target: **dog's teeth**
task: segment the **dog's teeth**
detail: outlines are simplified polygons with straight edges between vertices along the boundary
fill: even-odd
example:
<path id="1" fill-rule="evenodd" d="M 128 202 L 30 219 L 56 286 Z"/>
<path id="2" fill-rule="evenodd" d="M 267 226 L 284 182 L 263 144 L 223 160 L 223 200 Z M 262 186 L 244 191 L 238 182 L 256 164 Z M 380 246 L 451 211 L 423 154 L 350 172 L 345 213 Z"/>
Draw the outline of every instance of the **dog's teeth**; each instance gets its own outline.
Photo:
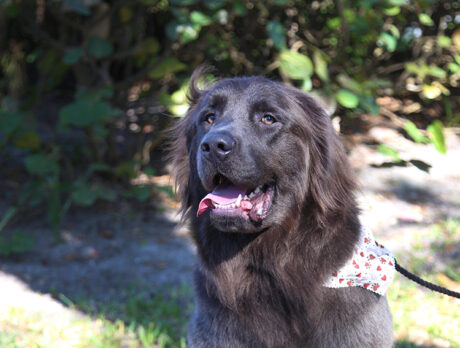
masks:
<path id="1" fill-rule="evenodd" d="M 244 200 L 248 200 L 249 198 L 246 194 L 244 197 Z"/>
<path id="2" fill-rule="evenodd" d="M 236 208 L 237 207 L 240 207 L 242 198 L 242 196 L 240 193 L 235 203 Z"/>
<path id="3" fill-rule="evenodd" d="M 255 193 L 253 192 L 252 191 L 249 195 L 249 198 L 252 198 L 253 197 Z"/>
<path id="4" fill-rule="evenodd" d="M 260 191 L 260 187 L 257 187 L 254 192 L 255 193 L 261 192 Z"/>
<path id="5" fill-rule="evenodd" d="M 259 209 L 258 207 L 257 213 L 258 215 L 262 215 L 263 209 L 261 206 Z"/>
<path id="6" fill-rule="evenodd" d="M 235 208 L 235 203 L 231 203 L 233 204 L 230 204 L 230 208 Z"/>

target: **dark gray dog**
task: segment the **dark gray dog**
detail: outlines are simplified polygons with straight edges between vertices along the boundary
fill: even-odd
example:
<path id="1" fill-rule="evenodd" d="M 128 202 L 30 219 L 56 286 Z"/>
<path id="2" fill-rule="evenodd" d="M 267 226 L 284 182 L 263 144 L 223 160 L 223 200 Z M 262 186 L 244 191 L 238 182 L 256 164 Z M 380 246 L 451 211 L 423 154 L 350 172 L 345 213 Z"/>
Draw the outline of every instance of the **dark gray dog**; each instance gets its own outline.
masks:
<path id="1" fill-rule="evenodd" d="M 261 77 L 226 78 L 207 90 L 199 90 L 195 84 L 198 77 L 195 72 L 190 85 L 190 108 L 187 115 L 174 129 L 172 158 L 184 212 L 191 221 L 193 237 L 198 248 L 199 260 L 195 275 L 196 307 L 189 328 L 188 347 L 265 347 L 341 347 L 391 347 L 393 339 L 392 320 L 386 298 L 361 287 L 329 288 L 324 286 L 325 281 L 350 258 L 360 233 L 357 205 L 354 198 L 355 183 L 343 149 L 327 115 L 313 98 L 298 90 Z"/>

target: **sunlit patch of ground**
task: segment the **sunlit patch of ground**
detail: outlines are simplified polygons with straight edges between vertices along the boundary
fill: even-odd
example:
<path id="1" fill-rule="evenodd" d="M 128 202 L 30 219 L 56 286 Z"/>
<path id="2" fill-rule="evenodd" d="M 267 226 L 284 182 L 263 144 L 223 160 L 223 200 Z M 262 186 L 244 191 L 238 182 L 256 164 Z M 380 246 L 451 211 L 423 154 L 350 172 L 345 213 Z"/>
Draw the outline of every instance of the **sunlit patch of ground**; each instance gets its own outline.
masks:
<path id="1" fill-rule="evenodd" d="M 22 306 L 13 306 L 3 309 L 0 315 L 0 348 L 52 348 L 57 347 L 96 348 L 181 347 L 185 347 L 185 335 L 186 319 L 190 312 L 190 297 L 185 289 L 180 289 L 167 298 L 160 295 L 150 297 L 132 296 L 124 303 L 114 303 L 98 309 L 99 313 L 105 313 L 96 316 L 84 315 L 79 311 L 91 312 L 92 308 L 89 302 L 82 301 L 79 305 L 71 303 L 69 299 L 65 299 L 70 308 L 63 306 L 56 302 L 50 305 L 55 307 L 51 314 L 46 308 L 39 311 L 31 310 Z M 42 301 L 46 305 L 52 300 L 48 297 L 36 294 L 32 294 L 38 302 Z M 107 319 L 115 312 L 125 320 L 112 320 Z"/>
<path id="2" fill-rule="evenodd" d="M 389 292 L 388 296 L 393 315 L 396 339 L 410 344 L 431 347 L 460 347 L 460 300 L 428 290 L 406 279 L 402 275 L 398 274 Z M 460 239 L 460 221 L 455 219 L 448 219 L 424 228 L 420 228 L 413 232 L 411 240 L 406 242 L 406 251 L 397 251 L 396 256 L 406 268 L 432 282 L 446 287 L 454 291 L 460 292 L 460 261 L 457 256 Z"/>
<path id="3" fill-rule="evenodd" d="M 417 285 L 407 281 L 399 274 L 395 280 L 388 294 L 388 298 L 393 316 L 395 331 L 395 340 L 422 346 L 433 347 L 460 347 L 460 339 L 459 335 L 460 321 L 460 301 L 440 294 L 432 293 L 428 290 L 424 290 Z"/>

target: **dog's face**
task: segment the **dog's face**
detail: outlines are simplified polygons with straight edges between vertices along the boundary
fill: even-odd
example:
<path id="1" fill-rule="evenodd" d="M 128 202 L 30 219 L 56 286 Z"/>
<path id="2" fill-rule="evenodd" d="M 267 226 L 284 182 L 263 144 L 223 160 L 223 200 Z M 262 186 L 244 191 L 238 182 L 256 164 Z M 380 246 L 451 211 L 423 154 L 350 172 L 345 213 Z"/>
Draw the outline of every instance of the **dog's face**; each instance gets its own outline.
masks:
<path id="1" fill-rule="evenodd" d="M 328 117 L 312 98 L 300 91 L 261 77 L 249 78 L 237 78 L 224 80 L 205 92 L 195 92 L 190 110 L 180 127 L 179 136 L 185 138 L 176 142 L 176 165 L 182 166 L 179 175 L 183 203 L 192 208 L 198 219 L 209 219 L 209 223 L 221 231 L 247 233 L 258 232 L 284 221 L 291 211 L 298 211 L 309 197 L 318 199 L 317 207 L 324 208 L 330 200 L 324 188 L 328 179 L 331 165 L 330 141 L 334 136 Z M 177 156 L 179 152 L 185 156 Z"/>

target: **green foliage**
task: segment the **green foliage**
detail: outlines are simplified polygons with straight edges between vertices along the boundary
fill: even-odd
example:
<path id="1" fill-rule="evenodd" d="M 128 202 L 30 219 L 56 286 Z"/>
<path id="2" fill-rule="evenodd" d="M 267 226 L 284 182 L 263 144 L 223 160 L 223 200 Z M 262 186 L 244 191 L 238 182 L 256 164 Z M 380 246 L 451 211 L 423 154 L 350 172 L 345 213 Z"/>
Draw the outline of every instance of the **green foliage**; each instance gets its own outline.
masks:
<path id="1" fill-rule="evenodd" d="M 159 79 L 165 76 L 176 73 L 182 71 L 186 69 L 186 65 L 177 59 L 173 57 L 167 57 L 159 62 L 149 73 L 149 77 L 153 79 Z"/>
<path id="2" fill-rule="evenodd" d="M 398 151 L 391 147 L 387 145 L 383 144 L 379 144 L 377 147 L 377 150 L 382 154 L 391 157 L 396 162 L 400 162 L 401 160 L 401 158 L 399 156 Z"/>
<path id="3" fill-rule="evenodd" d="M 287 50 L 282 50 L 279 57 L 280 70 L 290 78 L 300 80 L 310 79 L 310 78 L 313 73 L 313 66 L 312 62 L 310 58 L 300 53 Z"/>
<path id="4" fill-rule="evenodd" d="M 105 58 L 109 56 L 113 53 L 113 47 L 111 43 L 106 40 L 102 38 L 96 37 L 91 37 L 88 42 L 87 47 L 88 53 L 94 57 L 98 59 Z"/>
<path id="5" fill-rule="evenodd" d="M 336 98 L 339 103 L 345 107 L 350 108 L 355 108 L 357 107 L 359 103 L 359 99 L 357 95 L 350 91 L 344 89 L 340 89 L 337 93 Z"/>
<path id="6" fill-rule="evenodd" d="M 267 29 L 269 37 L 270 37 L 273 42 L 274 46 L 279 50 L 285 50 L 286 48 L 286 36 L 284 30 L 283 25 L 277 21 L 269 21 L 267 25 Z"/>
<path id="7" fill-rule="evenodd" d="M 86 5 L 84 1 L 80 0 L 64 0 L 64 6 L 74 11 L 79 14 L 87 16 L 91 14 L 90 10 Z"/>
<path id="8" fill-rule="evenodd" d="M 328 59 L 326 55 L 324 54 L 319 50 L 315 50 L 313 54 L 313 57 L 315 72 L 320 79 L 326 83 L 329 81 L 328 64 Z"/>
<path id="9" fill-rule="evenodd" d="M 77 47 L 67 51 L 67 52 L 64 56 L 63 60 L 65 64 L 71 65 L 76 63 L 82 56 L 83 55 L 83 51 L 82 47 Z"/>
<path id="10" fill-rule="evenodd" d="M 409 134 L 414 141 L 418 143 L 428 143 L 429 139 L 421 133 L 414 123 L 410 121 L 406 121 L 404 125 L 404 127 L 405 131 Z"/>
<path id="11" fill-rule="evenodd" d="M 435 147 L 440 153 L 445 154 L 447 151 L 445 143 L 445 139 L 443 131 L 443 126 L 441 122 L 439 121 L 435 121 L 430 125 L 428 126 L 427 130 L 431 140 L 433 143 Z"/>
<path id="12" fill-rule="evenodd" d="M 145 203 L 152 193 L 151 187 L 130 184 L 148 164 L 150 153 L 162 144 L 162 131 L 171 125 L 170 118 L 163 115 L 184 116 L 188 107 L 187 94 L 188 78 L 195 67 L 204 62 L 216 67 L 219 75 L 271 75 L 306 91 L 313 91 L 337 102 L 337 114 L 352 121 L 357 114 L 384 114 L 378 98 L 383 96 L 403 100 L 411 99 L 422 107 L 403 127 L 414 142 L 431 143 L 441 153 L 447 152 L 442 125 L 456 126 L 460 120 L 458 87 L 460 83 L 460 36 L 455 19 L 460 13 L 460 5 L 447 0 L 418 2 L 416 7 L 406 0 L 313 1 L 287 0 L 259 1 L 143 0 L 128 2 L 101 2 L 97 4 L 81 0 L 48 1 L 41 4 L 9 0 L 0 2 L 0 157 L 11 163 L 27 178 L 12 206 L 18 211 L 30 207 L 43 207 L 57 237 L 60 222 L 71 205 L 90 206 L 99 201 L 113 201 L 122 196 Z M 38 117 L 38 111 L 50 95 L 59 95 L 62 107 Z M 145 103 L 156 111 L 152 114 L 138 115 L 134 110 Z M 400 157 L 383 143 L 379 150 L 396 160 Z M 105 181 L 119 183 L 123 190 L 115 189 Z M 404 117 L 405 110 L 401 109 L 393 112 Z M 437 110 L 435 117 L 426 110 Z"/>
<path id="13" fill-rule="evenodd" d="M 96 91 L 86 91 L 77 94 L 75 102 L 69 104 L 62 108 L 59 114 L 59 120 L 58 129 L 65 132 L 70 126 L 81 127 L 91 127 L 97 135 L 103 137 L 107 134 L 104 126 L 112 119 L 120 114 L 119 110 L 113 108 L 109 102 L 103 99 L 110 97 L 113 93 L 111 89 L 103 89 Z"/>
<path id="14" fill-rule="evenodd" d="M 23 253 L 31 250 L 34 244 L 34 237 L 31 235 L 24 232 L 20 230 L 14 230 L 10 236 L 6 236 L 0 235 L 0 255 L 5 256 L 9 256 L 13 254 Z"/>

